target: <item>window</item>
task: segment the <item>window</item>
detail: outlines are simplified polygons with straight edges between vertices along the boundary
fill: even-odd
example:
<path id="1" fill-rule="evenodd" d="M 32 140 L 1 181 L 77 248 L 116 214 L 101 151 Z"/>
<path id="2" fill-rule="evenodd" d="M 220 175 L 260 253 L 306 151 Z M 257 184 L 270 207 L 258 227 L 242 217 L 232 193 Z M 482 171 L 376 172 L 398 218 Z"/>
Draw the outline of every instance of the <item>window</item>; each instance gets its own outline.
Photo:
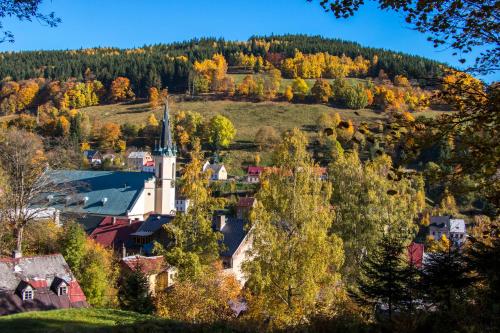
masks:
<path id="1" fill-rule="evenodd" d="M 175 177 L 175 163 L 172 163 L 172 177 L 170 178 L 174 179 Z"/>
<path id="2" fill-rule="evenodd" d="M 27 289 L 24 291 L 23 292 L 22 296 L 23 300 L 32 300 L 34 295 L 33 294 L 33 290 L 31 289 Z"/>
<path id="3" fill-rule="evenodd" d="M 60 286 L 59 286 L 58 290 L 58 294 L 59 296 L 66 295 L 67 293 L 67 287 L 66 285 L 62 285 Z"/>
<path id="4" fill-rule="evenodd" d="M 160 179 L 162 178 L 162 174 L 163 168 L 162 169 L 162 164 L 160 161 L 159 165 L 158 174 L 158 178 Z"/>

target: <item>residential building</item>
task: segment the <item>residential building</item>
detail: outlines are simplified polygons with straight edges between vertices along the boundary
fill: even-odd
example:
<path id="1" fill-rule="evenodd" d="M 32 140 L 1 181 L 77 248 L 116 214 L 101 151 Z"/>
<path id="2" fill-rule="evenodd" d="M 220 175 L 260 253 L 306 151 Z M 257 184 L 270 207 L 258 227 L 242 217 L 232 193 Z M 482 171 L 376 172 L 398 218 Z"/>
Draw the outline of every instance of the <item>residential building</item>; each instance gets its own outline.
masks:
<path id="1" fill-rule="evenodd" d="M 203 166 L 202 171 L 205 172 L 209 171 L 210 173 L 210 180 L 216 181 L 221 180 L 227 180 L 227 172 L 225 167 L 224 164 L 216 163 L 211 164 L 207 160 Z"/>
<path id="2" fill-rule="evenodd" d="M 132 237 L 131 234 L 137 231 L 143 222 L 108 216 L 103 218 L 100 224 L 90 233 L 89 237 L 93 239 L 98 243 L 105 247 L 110 248 L 121 254 L 123 258 L 129 253 L 138 253 L 138 247 Z"/>
<path id="3" fill-rule="evenodd" d="M 424 252 L 424 244 L 423 244 L 412 242 L 408 247 L 408 256 L 409 262 L 413 265 L 418 268 L 421 268 L 423 264 Z"/>
<path id="4" fill-rule="evenodd" d="M 102 155 L 99 151 L 93 150 L 85 150 L 83 153 L 84 156 L 87 160 L 90 166 L 91 165 L 93 167 L 98 167 L 102 165 L 103 159 Z"/>
<path id="5" fill-rule="evenodd" d="M 249 183 L 259 183 L 260 181 L 260 177 L 264 169 L 263 167 L 255 166 L 248 166 L 247 170 L 246 181 Z"/>
<path id="6" fill-rule="evenodd" d="M 41 256 L 14 258 L 0 258 L 0 315 L 6 315 L 20 312 L 87 307 L 88 305 L 84 294 L 78 282 L 75 278 L 66 262 L 61 254 L 54 254 Z"/>
<path id="7" fill-rule="evenodd" d="M 154 161 L 149 161 L 145 163 L 142 168 L 142 172 L 150 173 L 154 173 L 155 171 L 155 166 Z"/>
<path id="8" fill-rule="evenodd" d="M 128 167 L 134 170 L 142 170 L 143 166 L 147 164 L 149 162 L 153 162 L 153 158 L 151 154 L 151 153 L 144 151 L 136 151 L 130 153 L 127 158 L 127 163 Z"/>
<path id="9" fill-rule="evenodd" d="M 253 197 L 241 197 L 243 198 L 239 198 L 238 202 L 236 205 L 236 214 L 238 219 L 248 219 L 249 214 L 252 209 L 255 208 L 256 204 L 257 203 L 255 198 Z"/>
<path id="10" fill-rule="evenodd" d="M 453 219 L 452 216 L 430 216 L 429 235 L 436 240 L 438 240 L 444 235 L 451 241 L 453 245 L 460 247 L 465 241 L 467 237 L 465 222 L 463 219 Z"/>
<path id="11" fill-rule="evenodd" d="M 176 212 L 183 213 L 187 213 L 188 210 L 191 202 L 189 198 L 177 197 L 175 201 L 176 211 Z"/>
<path id="12" fill-rule="evenodd" d="M 163 256 L 156 256 L 148 257 L 139 255 L 135 255 L 122 258 L 121 263 L 122 269 L 124 274 L 140 269 L 147 279 L 149 287 L 149 291 L 153 296 L 159 291 L 171 287 L 175 282 L 178 273 L 176 268 L 165 262 Z"/>

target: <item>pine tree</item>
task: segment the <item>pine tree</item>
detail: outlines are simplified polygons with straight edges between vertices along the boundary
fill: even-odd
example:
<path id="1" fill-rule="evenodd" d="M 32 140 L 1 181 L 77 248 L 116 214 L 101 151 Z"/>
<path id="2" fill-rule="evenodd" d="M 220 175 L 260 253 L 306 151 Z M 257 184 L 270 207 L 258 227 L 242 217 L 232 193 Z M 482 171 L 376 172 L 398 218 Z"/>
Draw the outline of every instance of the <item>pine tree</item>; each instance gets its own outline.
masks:
<path id="1" fill-rule="evenodd" d="M 152 297 L 149 291 L 149 283 L 147 278 L 143 272 L 141 267 L 138 263 L 131 272 L 125 274 L 120 284 L 118 298 L 121 309 L 137 312 L 145 314 L 149 314 L 153 312 L 153 304 Z"/>
<path id="2" fill-rule="evenodd" d="M 405 272 L 404 253 L 405 247 L 401 238 L 385 235 L 378 243 L 375 249 L 369 252 L 361 264 L 361 273 L 357 280 L 356 287 L 352 293 L 354 299 L 359 303 L 363 305 L 375 306 L 377 308 L 383 308 L 387 307 L 389 319 L 391 322 L 395 311 L 401 309 L 403 303 L 405 292 Z"/>

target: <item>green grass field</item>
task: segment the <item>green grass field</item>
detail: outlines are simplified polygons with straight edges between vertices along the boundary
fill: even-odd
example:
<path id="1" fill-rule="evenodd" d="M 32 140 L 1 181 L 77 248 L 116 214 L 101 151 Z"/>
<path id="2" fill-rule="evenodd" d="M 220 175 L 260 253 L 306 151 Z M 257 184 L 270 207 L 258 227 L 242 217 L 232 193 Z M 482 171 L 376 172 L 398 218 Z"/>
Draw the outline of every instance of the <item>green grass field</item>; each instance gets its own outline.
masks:
<path id="1" fill-rule="evenodd" d="M 188 324 L 184 323 L 152 316 L 137 314 L 139 313 L 109 309 L 97 309 L 90 308 L 86 309 L 73 309 L 31 312 L 23 313 L 0 317 L 0 333 L 84 333 L 88 332 L 99 333 L 148 333 L 152 332 L 161 333 L 169 333 L 176 332 L 180 333 L 209 332 L 233 332 L 229 326 L 223 324 L 205 325 Z"/>
<path id="2" fill-rule="evenodd" d="M 0 317 L 0 332 L 4 333 L 15 332 L 21 332 L 25 333 L 34 332 L 66 332 L 71 333 L 92 331 L 97 329 L 110 328 L 119 325 L 129 325 L 140 321 L 144 321 L 155 318 L 153 317 L 125 311 L 104 309 L 76 309 L 30 312 Z"/>
<path id="3" fill-rule="evenodd" d="M 363 121 L 372 122 L 386 119 L 386 115 L 369 109 L 359 110 L 341 109 L 319 104 L 295 104 L 283 102 L 245 102 L 226 100 L 219 100 L 215 101 L 192 101 L 178 102 L 172 105 L 172 112 L 183 111 L 193 111 L 201 113 L 207 119 L 217 114 L 221 114 L 229 118 L 237 129 L 236 141 L 253 141 L 255 135 L 260 127 L 266 125 L 275 127 L 279 132 L 296 127 L 306 131 L 315 125 L 317 118 L 324 112 L 338 112 L 343 119 L 351 119 L 356 123 Z M 137 124 L 145 124 L 152 111 L 160 120 L 162 112 L 161 107 L 153 111 L 146 102 L 137 104 L 115 104 L 90 107 L 82 109 L 96 125 L 107 121 L 122 124 L 126 122 Z M 426 111 L 418 114 L 424 116 L 434 116 L 440 113 L 439 111 Z"/>

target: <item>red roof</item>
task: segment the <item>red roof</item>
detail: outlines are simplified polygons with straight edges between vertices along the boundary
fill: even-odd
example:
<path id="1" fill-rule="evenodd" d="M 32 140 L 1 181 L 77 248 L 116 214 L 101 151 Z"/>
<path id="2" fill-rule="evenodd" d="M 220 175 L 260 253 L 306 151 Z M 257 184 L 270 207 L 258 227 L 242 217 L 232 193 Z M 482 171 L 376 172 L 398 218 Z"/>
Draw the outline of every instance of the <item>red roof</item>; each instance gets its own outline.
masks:
<path id="1" fill-rule="evenodd" d="M 264 168 L 263 167 L 253 166 L 249 166 L 247 170 L 248 175 L 259 175 L 263 172 Z"/>
<path id="2" fill-rule="evenodd" d="M 27 280 L 29 281 L 25 281 L 34 288 L 36 289 L 41 288 L 46 288 L 47 286 L 47 281 L 45 280 Z"/>
<path id="3" fill-rule="evenodd" d="M 108 216 L 104 218 L 96 229 L 94 229 L 90 236 L 94 240 L 105 247 L 111 247 L 118 249 L 127 244 L 131 238 L 131 234 L 135 232 L 141 226 L 143 222 L 137 221 L 129 221 L 128 219 L 124 219 L 116 218 L 113 224 L 113 217 Z"/>
<path id="4" fill-rule="evenodd" d="M 69 284 L 69 296 L 72 303 L 77 302 L 86 302 L 86 298 L 78 282 L 76 281 L 71 281 Z"/>
<path id="5" fill-rule="evenodd" d="M 147 275 L 159 272 L 166 268 L 163 256 L 159 256 L 147 257 L 138 255 L 126 257 L 122 259 L 122 265 L 130 270 L 134 270 L 138 267 L 140 267 L 143 273 Z"/>
<path id="6" fill-rule="evenodd" d="M 255 198 L 253 197 L 241 197 L 243 198 L 239 198 L 239 200 L 237 204 L 237 207 L 253 207 L 255 200 Z"/>
<path id="7" fill-rule="evenodd" d="M 408 247 L 408 256 L 410 263 L 411 263 L 417 267 L 420 268 L 422 265 L 424 250 L 424 244 L 421 244 L 412 242 Z"/>
<path id="8" fill-rule="evenodd" d="M 146 164 L 145 162 L 144 166 L 149 167 L 154 167 L 155 165 L 154 161 L 146 161 Z"/>

